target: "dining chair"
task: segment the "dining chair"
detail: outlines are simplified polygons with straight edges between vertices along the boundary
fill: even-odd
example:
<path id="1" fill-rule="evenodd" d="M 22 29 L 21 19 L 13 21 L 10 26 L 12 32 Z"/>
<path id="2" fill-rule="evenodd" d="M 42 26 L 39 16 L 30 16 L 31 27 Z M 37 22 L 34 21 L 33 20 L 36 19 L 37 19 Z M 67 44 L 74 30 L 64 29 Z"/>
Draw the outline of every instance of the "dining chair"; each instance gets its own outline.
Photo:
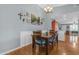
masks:
<path id="1" fill-rule="evenodd" d="M 53 43 L 54 47 L 56 44 L 58 48 L 58 35 L 57 30 L 54 35 Z"/>
<path id="2" fill-rule="evenodd" d="M 32 35 L 33 43 L 32 47 L 34 52 L 35 51 L 36 51 L 37 44 L 39 47 L 39 53 L 43 46 L 46 46 L 46 40 L 45 40 L 39 35 Z"/>
<path id="3" fill-rule="evenodd" d="M 55 33 L 54 31 L 52 35 L 48 40 L 49 44 L 53 45 L 51 46 L 53 47 L 56 43 L 58 47 L 58 35 L 57 30 Z"/>

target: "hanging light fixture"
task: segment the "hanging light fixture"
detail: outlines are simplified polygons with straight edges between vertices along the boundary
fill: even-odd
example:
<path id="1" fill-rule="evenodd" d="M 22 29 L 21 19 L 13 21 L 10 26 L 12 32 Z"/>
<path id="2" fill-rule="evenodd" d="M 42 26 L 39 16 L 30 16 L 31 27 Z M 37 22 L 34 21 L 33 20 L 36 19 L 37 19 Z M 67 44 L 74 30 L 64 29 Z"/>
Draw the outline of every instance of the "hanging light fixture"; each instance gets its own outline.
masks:
<path id="1" fill-rule="evenodd" d="M 53 6 L 51 5 L 47 5 L 44 7 L 44 11 L 47 13 L 51 13 L 53 10 Z"/>

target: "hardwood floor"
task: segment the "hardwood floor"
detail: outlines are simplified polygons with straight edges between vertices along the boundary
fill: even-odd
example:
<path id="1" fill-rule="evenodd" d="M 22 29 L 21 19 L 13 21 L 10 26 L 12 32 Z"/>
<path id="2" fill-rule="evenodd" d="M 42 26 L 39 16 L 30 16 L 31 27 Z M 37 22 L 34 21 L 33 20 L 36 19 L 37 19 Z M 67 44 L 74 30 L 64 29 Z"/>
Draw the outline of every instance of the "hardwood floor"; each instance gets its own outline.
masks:
<path id="1" fill-rule="evenodd" d="M 71 36 L 67 35 L 65 37 L 65 41 L 64 42 L 60 41 L 59 40 L 58 47 L 56 46 L 53 47 L 55 48 L 49 49 L 49 55 L 79 55 L 79 38 L 76 43 L 71 43 L 69 40 L 71 39 L 69 37 Z M 45 49 L 42 49 L 39 53 L 39 51 L 38 47 L 36 52 L 32 52 L 32 44 L 29 45 L 24 47 L 20 49 L 17 49 L 17 50 L 7 54 L 8 55 L 45 55 Z M 78 39 L 78 36 L 77 37 Z"/>

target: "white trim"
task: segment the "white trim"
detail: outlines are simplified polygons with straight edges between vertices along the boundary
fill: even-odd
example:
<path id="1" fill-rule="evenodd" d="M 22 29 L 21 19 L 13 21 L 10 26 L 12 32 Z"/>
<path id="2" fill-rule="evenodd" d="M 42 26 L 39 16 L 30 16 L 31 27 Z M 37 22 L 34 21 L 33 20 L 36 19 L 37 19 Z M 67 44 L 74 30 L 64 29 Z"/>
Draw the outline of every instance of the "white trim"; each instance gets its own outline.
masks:
<path id="1" fill-rule="evenodd" d="M 19 47 L 15 48 L 3 53 L 0 54 L 3 55 L 4 55 L 11 52 L 21 48 L 28 45 L 32 43 L 32 42 L 29 43 Z"/>

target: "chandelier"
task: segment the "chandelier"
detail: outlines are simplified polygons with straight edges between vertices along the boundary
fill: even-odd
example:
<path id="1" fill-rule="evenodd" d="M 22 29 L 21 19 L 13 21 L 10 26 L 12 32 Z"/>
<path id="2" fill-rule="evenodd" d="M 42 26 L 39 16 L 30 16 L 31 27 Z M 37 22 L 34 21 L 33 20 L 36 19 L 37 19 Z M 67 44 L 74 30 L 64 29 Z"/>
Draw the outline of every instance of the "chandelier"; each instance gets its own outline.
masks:
<path id="1" fill-rule="evenodd" d="M 44 11 L 47 13 L 51 13 L 53 9 L 52 5 L 47 5 L 44 7 Z"/>

